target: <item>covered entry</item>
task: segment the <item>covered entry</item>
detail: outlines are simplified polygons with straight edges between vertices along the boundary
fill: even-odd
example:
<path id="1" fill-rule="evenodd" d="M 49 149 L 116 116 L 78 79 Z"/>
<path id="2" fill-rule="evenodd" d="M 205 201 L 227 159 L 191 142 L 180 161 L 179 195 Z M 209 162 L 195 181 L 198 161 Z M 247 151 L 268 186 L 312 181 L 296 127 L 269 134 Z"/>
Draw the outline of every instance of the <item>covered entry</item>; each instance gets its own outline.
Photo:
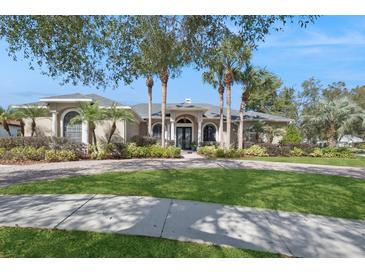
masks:
<path id="1" fill-rule="evenodd" d="M 193 138 L 193 125 L 191 120 L 187 118 L 182 118 L 177 121 L 176 134 L 176 146 L 180 147 L 182 149 L 186 150 L 191 149 L 191 145 Z"/>

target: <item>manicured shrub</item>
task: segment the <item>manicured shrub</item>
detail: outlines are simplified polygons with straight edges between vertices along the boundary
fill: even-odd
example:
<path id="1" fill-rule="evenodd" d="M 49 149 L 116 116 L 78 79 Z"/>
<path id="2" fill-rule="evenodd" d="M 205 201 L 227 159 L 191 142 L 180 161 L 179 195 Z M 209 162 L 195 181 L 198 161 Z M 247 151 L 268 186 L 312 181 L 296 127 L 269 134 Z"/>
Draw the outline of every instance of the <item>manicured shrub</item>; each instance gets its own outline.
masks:
<path id="1" fill-rule="evenodd" d="M 202 155 L 208 158 L 216 158 L 217 156 L 217 148 L 214 146 L 202 146 L 204 147 L 199 147 L 197 153 L 198 151 L 198 154 Z M 222 152 L 220 149 L 220 156 Z M 224 156 L 224 152 L 223 150 L 223 154 Z"/>
<path id="2" fill-rule="evenodd" d="M 134 143 L 129 143 L 127 146 L 127 152 L 128 158 L 176 158 L 180 157 L 181 153 L 181 149 L 173 146 L 169 146 L 165 148 L 157 144 L 149 146 L 138 146 Z"/>
<path id="3" fill-rule="evenodd" d="M 290 151 L 290 153 L 291 155 L 296 157 L 305 156 L 305 152 L 301 149 L 297 147 L 294 147 L 293 150 Z"/>
<path id="4" fill-rule="evenodd" d="M 295 145 L 300 144 L 301 140 L 302 142 L 302 137 L 299 130 L 293 125 L 290 125 L 286 128 L 286 132 L 281 141 L 282 144 L 285 145 Z"/>
<path id="5" fill-rule="evenodd" d="M 214 141 L 203 141 L 205 142 L 200 142 L 199 145 L 199 147 L 208 146 L 213 146 L 217 147 L 219 145 L 218 142 Z"/>
<path id="6" fill-rule="evenodd" d="M 240 156 L 237 150 L 233 148 L 231 148 L 224 151 L 224 155 L 225 153 L 224 157 L 227 158 L 238 158 Z"/>
<path id="7" fill-rule="evenodd" d="M 47 150 L 45 153 L 45 160 L 49 162 L 56 162 L 69 161 L 73 161 L 77 160 L 77 156 L 75 152 L 70 150 Z"/>
<path id="8" fill-rule="evenodd" d="M 157 144 L 158 140 L 156 138 L 148 136 L 142 136 L 136 135 L 132 137 L 131 138 L 130 142 L 133 143 L 134 143 L 138 146 L 148 146 L 152 145 Z"/>
<path id="9" fill-rule="evenodd" d="M 313 157 L 323 157 L 323 153 L 321 149 L 317 147 L 315 149 L 314 147 L 313 153 L 312 151 L 309 155 Z"/>
<path id="10" fill-rule="evenodd" d="M 80 143 L 76 143 L 66 138 L 54 137 L 24 137 L 20 136 L 18 137 L 0 137 L 0 148 L 4 148 L 8 150 L 18 147 L 28 147 L 39 148 L 43 147 L 47 150 L 71 150 L 75 152 L 79 158 L 83 158 L 87 156 L 87 145 Z"/>
<path id="11" fill-rule="evenodd" d="M 215 152 L 216 156 L 216 157 L 220 158 L 224 158 L 226 155 L 225 150 L 222 148 L 216 148 Z"/>
<path id="12" fill-rule="evenodd" d="M 330 158 L 353 158 L 354 156 L 352 151 L 347 148 L 343 148 L 325 147 L 327 148 L 322 148 L 323 157 Z"/>
<path id="13" fill-rule="evenodd" d="M 16 147 L 11 149 L 8 157 L 10 160 L 19 161 L 39 161 L 44 160 L 45 156 L 46 149 L 43 147 L 38 148 L 27 146 L 25 147 Z"/>
<path id="14" fill-rule="evenodd" d="M 287 145 L 281 145 L 265 143 L 264 144 L 260 144 L 261 147 L 265 148 L 269 156 L 290 156 L 291 146 Z"/>
<path id="15" fill-rule="evenodd" d="M 181 157 L 181 149 L 177 147 L 171 146 L 167 146 L 169 147 L 162 149 L 164 150 L 163 155 L 164 158 L 177 158 Z"/>
<path id="16" fill-rule="evenodd" d="M 0 148 L 0 159 L 3 159 L 4 155 L 5 155 L 6 149 L 4 148 Z"/>
<path id="17" fill-rule="evenodd" d="M 258 145 L 254 145 L 250 147 L 246 149 L 245 148 L 243 152 L 245 156 L 252 156 L 263 157 L 268 156 L 267 152 L 265 148 Z"/>

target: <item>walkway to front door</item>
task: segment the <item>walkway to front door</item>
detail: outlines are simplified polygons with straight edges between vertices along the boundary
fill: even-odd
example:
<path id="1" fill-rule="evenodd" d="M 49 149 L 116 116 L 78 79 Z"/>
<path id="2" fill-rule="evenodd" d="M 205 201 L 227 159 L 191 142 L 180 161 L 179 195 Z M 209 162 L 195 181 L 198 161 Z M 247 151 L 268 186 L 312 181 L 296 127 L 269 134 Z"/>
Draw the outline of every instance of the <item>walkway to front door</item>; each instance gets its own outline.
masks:
<path id="1" fill-rule="evenodd" d="M 176 128 L 177 146 L 184 150 L 186 150 L 191 149 L 192 137 L 192 127 L 178 127 Z"/>

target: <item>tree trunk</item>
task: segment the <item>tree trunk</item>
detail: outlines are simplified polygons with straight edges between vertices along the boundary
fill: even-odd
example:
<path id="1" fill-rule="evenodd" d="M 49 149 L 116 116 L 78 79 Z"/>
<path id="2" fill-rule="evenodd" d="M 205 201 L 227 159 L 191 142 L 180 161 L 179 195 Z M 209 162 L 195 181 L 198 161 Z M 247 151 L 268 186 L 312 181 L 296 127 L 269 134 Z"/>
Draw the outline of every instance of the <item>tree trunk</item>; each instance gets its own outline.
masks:
<path id="1" fill-rule="evenodd" d="M 113 135 L 114 135 L 116 128 L 116 123 L 114 120 L 112 126 L 110 133 L 110 134 L 107 141 L 108 145 L 110 143 Z"/>
<path id="2" fill-rule="evenodd" d="M 224 105 L 224 86 L 222 85 L 220 85 L 219 90 L 220 108 L 220 114 L 219 131 L 219 136 L 220 144 L 219 144 L 222 149 L 224 146 L 224 138 L 223 134 L 224 120 L 224 115 L 223 111 Z"/>
<path id="3" fill-rule="evenodd" d="M 6 120 L 2 120 L 2 123 L 3 127 L 7 132 L 10 137 L 11 135 L 11 133 L 9 125 L 7 121 Z"/>
<path id="4" fill-rule="evenodd" d="M 98 151 L 97 142 L 95 130 L 96 127 L 95 126 L 91 121 L 90 123 L 90 130 L 92 134 L 93 144 L 95 146 L 95 150 Z"/>
<path id="5" fill-rule="evenodd" d="M 332 147 L 336 147 L 337 143 L 337 137 L 336 139 L 337 132 L 335 127 L 334 124 L 331 124 L 330 127 L 328 137 L 329 135 L 328 141 L 329 139 L 329 146 Z"/>
<path id="6" fill-rule="evenodd" d="M 240 116 L 239 126 L 238 133 L 238 149 L 242 149 L 243 147 L 243 124 L 245 108 L 245 102 L 243 97 L 242 95 L 240 106 L 239 116 Z"/>
<path id="7" fill-rule="evenodd" d="M 25 124 L 23 120 L 24 119 L 20 119 L 18 120 L 20 124 L 21 133 L 24 138 L 25 132 Z"/>
<path id="8" fill-rule="evenodd" d="M 35 134 L 36 130 L 36 124 L 35 119 L 32 119 L 31 128 L 31 136 L 32 138 Z"/>
<path id="9" fill-rule="evenodd" d="M 168 78 L 169 76 L 168 75 L 167 68 L 165 68 L 161 71 L 160 78 L 162 86 L 162 93 L 161 112 L 161 119 L 162 117 L 161 126 L 161 146 L 163 147 L 167 146 L 165 144 L 165 131 L 166 123 L 165 125 L 166 107 L 167 87 Z"/>
<path id="10" fill-rule="evenodd" d="M 225 145 L 227 149 L 229 149 L 231 145 L 231 88 L 233 77 L 232 73 L 233 72 L 229 71 L 225 74 L 226 94 L 226 101 L 227 113 L 226 117 L 227 129 L 227 134 L 226 143 Z"/>
<path id="11" fill-rule="evenodd" d="M 152 137 L 153 133 L 152 135 L 152 93 L 153 81 L 152 77 L 148 77 L 146 81 L 146 84 L 148 88 L 148 136 Z"/>

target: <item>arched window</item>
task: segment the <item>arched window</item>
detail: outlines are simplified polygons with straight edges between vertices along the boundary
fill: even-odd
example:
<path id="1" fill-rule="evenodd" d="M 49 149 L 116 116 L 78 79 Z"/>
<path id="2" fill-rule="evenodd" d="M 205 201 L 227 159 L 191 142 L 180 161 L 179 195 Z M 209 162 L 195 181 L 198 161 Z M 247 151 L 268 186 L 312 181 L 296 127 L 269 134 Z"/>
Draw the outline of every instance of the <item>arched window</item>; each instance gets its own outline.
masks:
<path id="1" fill-rule="evenodd" d="M 203 141 L 206 142 L 215 142 L 216 140 L 216 127 L 212 124 L 208 124 L 204 127 L 203 134 Z"/>
<path id="2" fill-rule="evenodd" d="M 185 118 L 182 118 L 178 120 L 177 123 L 186 124 L 191 124 L 191 121 L 189 119 Z"/>
<path id="3" fill-rule="evenodd" d="M 79 113 L 75 111 L 70 111 L 64 116 L 63 121 L 63 136 L 73 141 L 77 142 L 81 142 L 82 134 L 82 127 L 81 123 L 76 123 L 72 124 L 70 123 L 71 119 L 79 115 Z"/>
<path id="4" fill-rule="evenodd" d="M 153 127 L 152 132 L 153 130 L 153 137 L 156 138 L 161 138 L 162 127 L 161 124 L 155 124 Z"/>

